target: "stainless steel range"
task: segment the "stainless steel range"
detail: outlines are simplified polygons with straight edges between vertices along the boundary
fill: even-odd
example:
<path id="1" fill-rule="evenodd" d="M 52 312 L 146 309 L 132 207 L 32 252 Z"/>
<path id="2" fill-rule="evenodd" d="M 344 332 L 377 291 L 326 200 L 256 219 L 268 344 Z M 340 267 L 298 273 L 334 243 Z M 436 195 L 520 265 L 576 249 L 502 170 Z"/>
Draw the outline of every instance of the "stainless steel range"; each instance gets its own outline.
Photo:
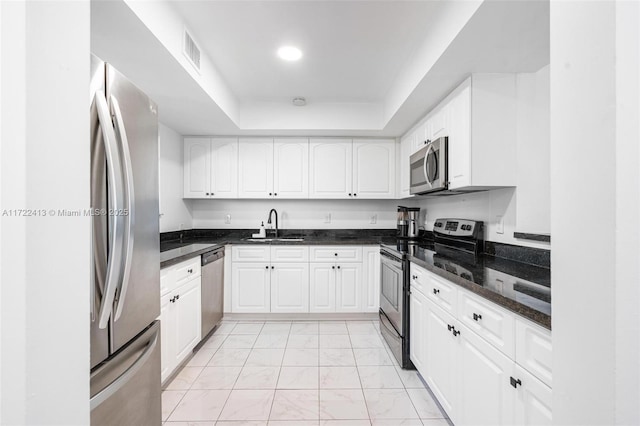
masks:
<path id="1" fill-rule="evenodd" d="M 471 272 L 448 258 L 446 253 L 455 253 L 455 258 L 466 260 L 473 264 L 483 250 L 483 222 L 463 219 L 437 219 L 433 229 L 434 242 L 425 250 L 425 243 L 398 239 L 397 245 L 381 245 L 381 291 L 379 316 L 381 333 L 402 368 L 411 369 L 415 368 L 409 357 L 410 349 L 409 331 L 410 327 L 409 321 L 410 315 L 409 309 L 410 303 L 409 255 L 415 255 L 418 250 L 432 252 L 433 262 L 437 266 L 473 281 Z"/>

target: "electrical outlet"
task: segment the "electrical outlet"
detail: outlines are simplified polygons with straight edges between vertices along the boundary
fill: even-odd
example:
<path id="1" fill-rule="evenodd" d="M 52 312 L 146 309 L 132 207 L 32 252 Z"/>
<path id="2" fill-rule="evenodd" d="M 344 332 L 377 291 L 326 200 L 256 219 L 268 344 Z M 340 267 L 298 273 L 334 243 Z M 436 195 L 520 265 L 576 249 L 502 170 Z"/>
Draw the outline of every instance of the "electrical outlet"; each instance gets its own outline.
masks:
<path id="1" fill-rule="evenodd" d="M 372 214 L 370 218 L 370 224 L 376 224 L 377 222 L 377 214 Z"/>
<path id="2" fill-rule="evenodd" d="M 504 220 L 503 216 L 498 215 L 497 217 L 496 215 L 496 233 L 499 234 L 504 234 Z"/>
<path id="3" fill-rule="evenodd" d="M 231 222 L 231 215 L 229 214 L 227 214 L 225 218 L 225 224 L 230 224 Z"/>
<path id="4" fill-rule="evenodd" d="M 327 213 L 326 212 L 325 217 L 324 223 L 331 223 L 331 213 Z"/>
<path id="5" fill-rule="evenodd" d="M 184 223 L 180 223 L 179 226 L 179 230 L 184 230 Z"/>

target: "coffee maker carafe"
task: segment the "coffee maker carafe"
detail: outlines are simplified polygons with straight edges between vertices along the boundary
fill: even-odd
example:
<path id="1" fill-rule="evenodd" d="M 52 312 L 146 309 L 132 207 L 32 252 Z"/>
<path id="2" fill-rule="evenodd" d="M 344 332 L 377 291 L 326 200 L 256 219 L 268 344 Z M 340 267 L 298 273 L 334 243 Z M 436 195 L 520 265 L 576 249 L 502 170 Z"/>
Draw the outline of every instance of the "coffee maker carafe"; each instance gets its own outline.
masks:
<path id="1" fill-rule="evenodd" d="M 420 208 L 398 206 L 397 215 L 397 238 L 407 238 L 412 239 L 418 237 L 418 224 Z"/>
<path id="2" fill-rule="evenodd" d="M 407 238 L 408 234 L 408 207 L 398 206 L 397 213 L 397 238 Z"/>

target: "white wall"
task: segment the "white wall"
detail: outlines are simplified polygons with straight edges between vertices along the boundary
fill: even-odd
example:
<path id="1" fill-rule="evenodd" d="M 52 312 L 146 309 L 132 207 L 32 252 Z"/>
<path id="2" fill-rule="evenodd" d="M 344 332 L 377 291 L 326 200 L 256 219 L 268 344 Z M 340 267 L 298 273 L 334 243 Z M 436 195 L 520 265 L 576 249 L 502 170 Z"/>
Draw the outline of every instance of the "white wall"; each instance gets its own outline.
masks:
<path id="1" fill-rule="evenodd" d="M 159 128 L 159 207 L 160 217 L 159 226 L 160 232 L 166 232 L 192 228 L 193 224 L 189 203 L 183 199 L 183 137 L 169 127 L 160 123 Z"/>
<path id="2" fill-rule="evenodd" d="M 615 1 L 587 2 L 555 2 L 551 1 L 551 222 L 553 234 L 552 264 L 553 390 L 554 423 L 561 425 L 587 425 L 640 424 L 640 373 L 639 269 L 640 261 L 640 161 L 638 124 L 640 91 L 640 44 L 638 34 L 640 23 L 640 9 L 637 2 Z"/>
<path id="3" fill-rule="evenodd" d="M 262 221 L 266 223 L 269 211 L 274 208 L 279 212 L 279 229 L 344 229 L 359 228 L 388 229 L 396 227 L 396 212 L 398 201 L 394 200 L 192 200 L 192 207 L 194 228 L 258 229 Z M 370 224 L 371 215 L 377 215 L 376 224 Z M 225 220 L 227 214 L 231 214 L 231 223 L 226 225 Z M 331 223 L 325 223 L 326 214 L 331 214 Z"/>
<path id="4" fill-rule="evenodd" d="M 47 216 L 19 217 L 4 214 L 1 218 L 0 253 L 1 332 L 0 399 L 0 424 L 41 425 L 53 424 L 84 425 L 89 424 L 89 269 L 90 229 L 88 217 L 59 217 L 51 215 L 50 209 L 81 209 L 89 207 L 89 21 L 89 3 L 60 1 L 38 2 L 4 2 L 0 3 L 1 124 L 1 209 L 43 209 Z"/>

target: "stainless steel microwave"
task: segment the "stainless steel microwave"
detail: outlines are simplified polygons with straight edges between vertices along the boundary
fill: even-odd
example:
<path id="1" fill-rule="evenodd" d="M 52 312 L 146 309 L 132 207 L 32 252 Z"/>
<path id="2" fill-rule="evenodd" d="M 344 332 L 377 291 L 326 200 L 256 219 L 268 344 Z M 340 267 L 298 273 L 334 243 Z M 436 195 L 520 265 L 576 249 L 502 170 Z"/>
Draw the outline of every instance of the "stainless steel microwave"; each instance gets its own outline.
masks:
<path id="1" fill-rule="evenodd" d="M 447 157 L 448 137 L 442 137 L 430 142 L 410 156 L 410 193 L 419 195 L 448 189 L 448 171 L 447 169 L 448 161 Z"/>

